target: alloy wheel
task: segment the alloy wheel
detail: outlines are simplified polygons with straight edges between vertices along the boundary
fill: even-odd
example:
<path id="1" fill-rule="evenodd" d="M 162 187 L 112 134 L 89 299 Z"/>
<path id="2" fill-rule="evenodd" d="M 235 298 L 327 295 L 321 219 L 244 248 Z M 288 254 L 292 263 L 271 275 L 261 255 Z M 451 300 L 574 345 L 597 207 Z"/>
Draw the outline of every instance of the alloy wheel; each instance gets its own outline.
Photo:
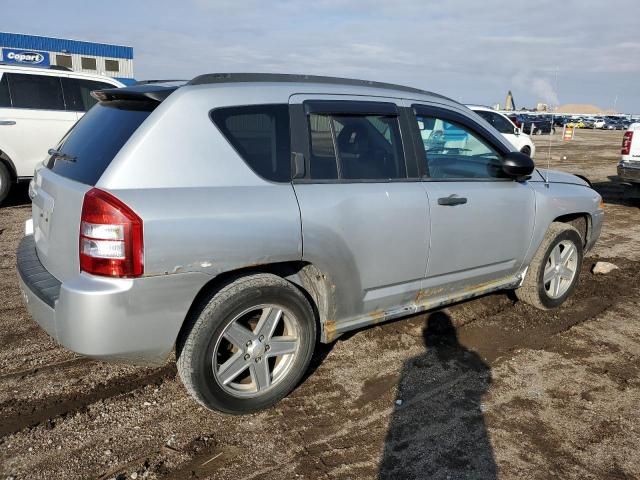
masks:
<path id="1" fill-rule="evenodd" d="M 578 252 L 576 247 L 572 241 L 564 240 L 556 245 L 551 252 L 548 258 L 543 275 L 543 282 L 545 291 L 548 297 L 554 299 L 562 297 L 570 288 L 576 276 L 578 267 Z"/>
<path id="2" fill-rule="evenodd" d="M 251 398 L 262 394 L 282 381 L 291 370 L 300 347 L 300 323 L 286 308 L 271 304 L 252 307 L 235 316 L 227 325 L 215 346 L 212 359 L 212 368 L 215 380 L 226 392 L 236 397 Z"/>

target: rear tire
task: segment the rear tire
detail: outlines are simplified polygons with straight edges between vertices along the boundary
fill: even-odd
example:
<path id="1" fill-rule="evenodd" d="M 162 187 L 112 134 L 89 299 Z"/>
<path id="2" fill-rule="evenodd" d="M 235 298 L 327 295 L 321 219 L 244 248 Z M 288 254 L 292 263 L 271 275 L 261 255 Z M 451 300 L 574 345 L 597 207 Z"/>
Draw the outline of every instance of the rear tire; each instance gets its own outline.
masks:
<path id="1" fill-rule="evenodd" d="M 256 274 L 237 279 L 205 299 L 190 314 L 176 347 L 178 372 L 188 392 L 202 405 L 209 409 L 235 414 L 247 413 L 272 406 L 294 389 L 308 368 L 316 344 L 316 322 L 313 309 L 305 296 L 290 282 L 272 274 Z"/>
<path id="2" fill-rule="evenodd" d="M 0 162 L 0 204 L 5 200 L 9 193 L 11 186 L 11 177 L 10 173 L 8 169 L 4 163 Z"/>
<path id="3" fill-rule="evenodd" d="M 559 307 L 573 292 L 577 286 L 583 258 L 583 240 L 576 228 L 566 223 L 553 222 L 550 226 L 539 248 L 531 262 L 522 286 L 515 291 L 518 299 L 541 310 L 546 310 Z"/>
<path id="4" fill-rule="evenodd" d="M 530 157 L 531 157 L 531 148 L 529 146 L 525 146 L 521 149 L 521 153 L 522 153 Z"/>

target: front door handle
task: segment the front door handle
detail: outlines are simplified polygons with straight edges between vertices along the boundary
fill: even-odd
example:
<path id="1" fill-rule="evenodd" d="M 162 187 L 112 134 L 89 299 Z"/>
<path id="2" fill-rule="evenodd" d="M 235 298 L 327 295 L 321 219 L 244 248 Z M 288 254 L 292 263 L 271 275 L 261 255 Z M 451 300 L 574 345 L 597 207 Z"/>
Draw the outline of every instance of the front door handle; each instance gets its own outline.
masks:
<path id="1" fill-rule="evenodd" d="M 0 120 L 0 126 L 6 126 L 15 125 L 16 123 L 16 121 L 12 120 Z"/>
<path id="2" fill-rule="evenodd" d="M 467 202 L 467 198 L 463 197 L 459 197 L 454 194 L 451 195 L 447 197 L 443 197 L 438 199 L 438 205 L 447 206 L 453 206 L 457 205 L 466 204 Z"/>

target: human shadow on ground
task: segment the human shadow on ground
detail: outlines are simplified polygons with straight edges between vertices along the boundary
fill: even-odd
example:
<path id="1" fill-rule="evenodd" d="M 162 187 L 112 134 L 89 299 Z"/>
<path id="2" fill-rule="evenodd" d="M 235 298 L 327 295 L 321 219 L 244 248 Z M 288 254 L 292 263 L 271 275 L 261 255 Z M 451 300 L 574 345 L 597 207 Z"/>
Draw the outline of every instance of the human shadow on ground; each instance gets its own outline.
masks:
<path id="1" fill-rule="evenodd" d="M 468 350 L 458 342 L 456 330 L 448 314 L 439 310 L 429 316 L 423 329 L 425 352 L 406 361 L 403 367 L 394 411 L 391 417 L 379 471 L 379 479 L 496 479 L 497 474 L 493 451 L 484 420 L 482 398 L 487 391 L 491 382 L 490 367 L 475 353 Z"/>

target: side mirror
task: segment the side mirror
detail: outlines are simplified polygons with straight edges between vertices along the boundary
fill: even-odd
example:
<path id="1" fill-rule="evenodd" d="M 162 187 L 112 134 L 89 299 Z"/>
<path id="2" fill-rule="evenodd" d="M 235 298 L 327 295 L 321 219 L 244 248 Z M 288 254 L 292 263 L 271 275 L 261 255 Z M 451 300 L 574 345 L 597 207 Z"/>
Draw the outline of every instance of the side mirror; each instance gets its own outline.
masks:
<path id="1" fill-rule="evenodd" d="M 517 137 L 518 136 L 522 133 L 520 128 L 518 127 L 514 127 L 514 133 Z"/>
<path id="2" fill-rule="evenodd" d="M 502 166 L 502 170 L 507 176 L 513 178 L 518 181 L 523 181 L 529 178 L 535 167 L 533 160 L 526 154 L 519 152 L 510 152 L 503 157 Z"/>

